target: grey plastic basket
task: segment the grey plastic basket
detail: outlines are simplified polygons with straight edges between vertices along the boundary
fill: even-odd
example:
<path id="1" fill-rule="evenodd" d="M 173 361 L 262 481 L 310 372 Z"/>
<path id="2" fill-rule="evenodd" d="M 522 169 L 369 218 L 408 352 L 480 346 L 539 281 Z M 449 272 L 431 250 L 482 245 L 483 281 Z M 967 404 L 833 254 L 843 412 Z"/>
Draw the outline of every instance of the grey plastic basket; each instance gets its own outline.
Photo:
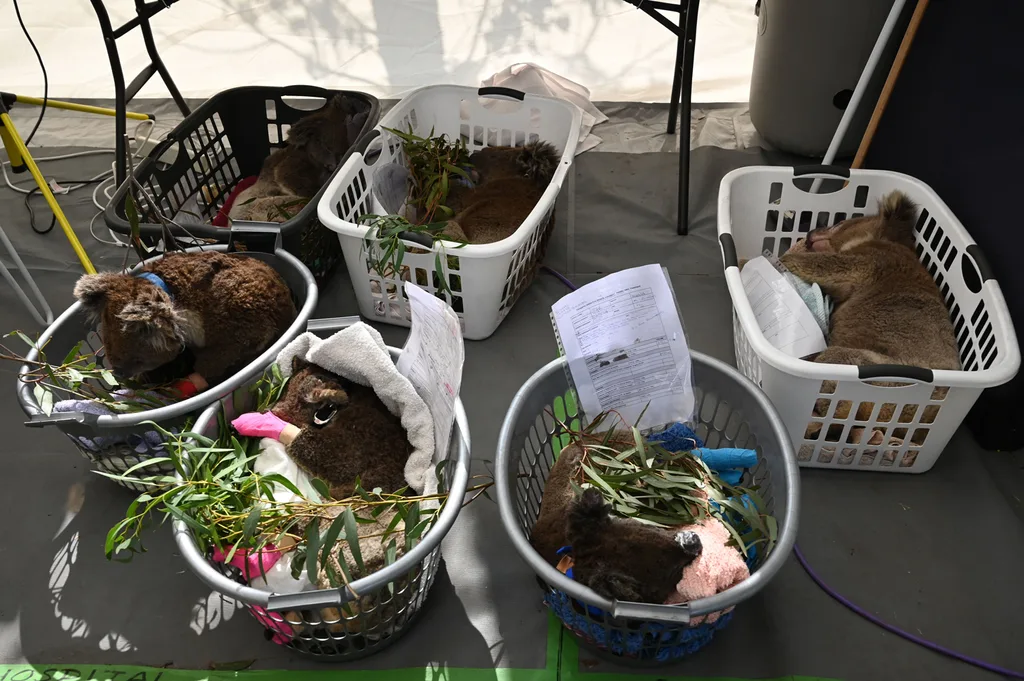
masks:
<path id="1" fill-rule="evenodd" d="M 53 413 L 48 417 L 39 406 L 30 385 L 19 379 L 18 396 L 22 409 L 30 420 L 25 424 L 31 427 L 55 426 L 68 437 L 97 470 L 118 474 L 147 460 L 164 455 L 156 437 L 142 437 L 154 429 L 145 422 L 153 422 L 168 430 L 181 429 L 188 421 L 196 419 L 204 408 L 226 396 L 261 373 L 287 343 L 304 331 L 317 303 L 318 290 L 310 270 L 294 256 L 279 248 L 266 252 L 253 251 L 254 241 L 243 255 L 260 259 L 270 264 L 287 281 L 296 302 L 297 317 L 285 333 L 259 356 L 230 378 L 191 398 L 155 409 L 129 414 L 101 415 L 82 413 Z M 98 331 L 80 303 L 75 302 L 42 334 L 38 342 L 49 358 L 62 358 L 79 342 L 92 351 L 101 351 L 102 345 Z M 173 474 L 173 466 L 165 462 L 146 466 L 137 471 L 138 475 Z M 131 445 L 125 443 L 104 445 L 101 438 L 116 436 L 119 440 L 128 434 L 137 435 Z M 231 245 L 215 245 L 200 249 L 229 252 Z M 118 481 L 121 485 L 140 492 L 147 491 L 138 485 Z M 27 360 L 36 360 L 39 352 L 34 348 L 27 355 Z M 31 369 L 25 364 L 18 373 L 24 374 Z"/>
<path id="2" fill-rule="evenodd" d="M 544 601 L 575 636 L 588 647 L 617 661 L 646 666 L 669 663 L 699 649 L 731 619 L 731 608 L 755 594 L 777 573 L 793 548 L 796 536 L 799 500 L 799 476 L 793 451 L 783 423 L 763 393 L 733 368 L 697 352 L 692 353 L 696 403 L 694 423 L 689 424 L 709 447 L 745 447 L 758 451 L 758 465 L 744 476 L 743 485 L 757 484 L 769 510 L 779 523 L 778 541 L 771 553 L 758 555 L 749 579 L 715 596 L 680 605 L 658 605 L 608 600 L 569 578 L 547 563 L 530 545 L 528 537 L 537 519 L 548 474 L 561 446 L 553 443 L 561 435 L 552 414 L 572 420 L 585 418 L 576 409 L 562 359 L 556 359 L 537 371 L 520 389 L 511 403 L 499 435 L 496 464 L 496 486 L 502 523 L 519 553 L 545 585 Z M 698 617 L 712 613 L 720 614 L 714 623 Z"/>
<path id="3" fill-rule="evenodd" d="M 433 583 L 441 558 L 440 543 L 455 523 L 468 487 L 470 459 L 470 440 L 468 423 L 461 401 L 456 400 L 455 419 L 446 460 L 439 483 L 439 492 L 449 492 L 451 503 L 445 504 L 420 543 L 393 563 L 374 573 L 354 581 L 349 587 L 359 596 L 359 605 L 351 616 L 340 612 L 339 607 L 355 600 L 348 589 L 326 589 L 286 595 L 273 594 L 247 586 L 240 570 L 211 560 L 202 554 L 186 524 L 177 518 L 172 525 L 176 543 L 189 568 L 208 586 L 225 597 L 241 602 L 264 627 L 266 636 L 302 655 L 326 662 L 348 661 L 376 653 L 393 643 L 406 631 L 421 608 Z M 252 408 L 252 395 L 245 386 L 235 392 L 234 399 L 224 400 L 207 408 L 196 423 L 194 432 L 216 438 L 222 408 L 228 421 Z M 392 358 L 397 360 L 401 350 L 389 347 Z"/>

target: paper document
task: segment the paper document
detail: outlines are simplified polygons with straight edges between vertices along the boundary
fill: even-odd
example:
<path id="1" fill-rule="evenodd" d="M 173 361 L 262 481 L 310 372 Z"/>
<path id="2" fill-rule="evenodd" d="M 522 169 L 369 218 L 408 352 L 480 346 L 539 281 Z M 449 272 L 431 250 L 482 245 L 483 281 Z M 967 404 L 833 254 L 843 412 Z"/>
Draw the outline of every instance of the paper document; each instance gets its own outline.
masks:
<path id="1" fill-rule="evenodd" d="M 629 425 L 633 425 L 643 412 L 640 429 L 690 420 L 694 406 L 690 354 L 673 293 L 666 272 L 658 265 L 648 265 L 611 274 L 563 297 L 552 307 L 552 317 L 582 409 L 591 419 L 606 410 L 616 410 Z"/>
<path id="2" fill-rule="evenodd" d="M 827 344 L 818 322 L 794 287 L 788 282 L 785 276 L 766 257 L 760 256 L 747 262 L 741 271 L 741 278 L 747 298 L 752 308 L 758 324 L 766 339 L 777 349 L 793 357 L 800 358 L 826 350 Z"/>
<path id="3" fill-rule="evenodd" d="M 408 281 L 403 287 L 408 297 L 412 316 L 412 321 L 409 336 L 397 363 L 398 371 L 408 378 L 429 408 L 435 427 L 435 460 L 444 460 L 448 451 L 451 432 L 455 416 L 455 404 L 460 389 L 464 359 L 464 344 L 458 316 L 446 303 Z"/>

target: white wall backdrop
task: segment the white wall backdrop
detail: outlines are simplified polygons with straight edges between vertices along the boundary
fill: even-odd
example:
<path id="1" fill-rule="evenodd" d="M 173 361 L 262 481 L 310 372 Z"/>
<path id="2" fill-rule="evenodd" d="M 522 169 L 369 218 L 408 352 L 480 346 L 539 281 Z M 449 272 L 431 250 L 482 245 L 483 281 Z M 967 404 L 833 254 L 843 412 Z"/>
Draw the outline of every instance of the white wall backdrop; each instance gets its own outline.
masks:
<path id="1" fill-rule="evenodd" d="M 622 0 L 181 0 L 154 20 L 159 49 L 185 96 L 204 97 L 236 85 L 307 83 L 363 90 L 380 97 L 394 96 L 415 87 L 442 82 L 473 84 L 515 62 L 532 61 L 590 87 L 593 100 L 632 101 L 668 101 L 674 55 L 674 37 L 654 20 Z M 52 97 L 111 97 L 113 88 L 96 19 L 88 0 L 19 0 L 23 16 L 47 64 Z M 703 0 L 698 22 L 694 93 L 695 102 L 746 102 L 756 26 L 753 0 Z M 12 0 L 0 0 L 0 90 L 40 96 L 43 87 L 37 64 L 15 20 Z M 131 36 L 118 43 L 129 80 L 146 63 L 141 37 Z M 132 16 L 132 0 L 105 0 L 115 24 Z M 168 94 L 156 78 L 139 96 L 162 97 Z"/>

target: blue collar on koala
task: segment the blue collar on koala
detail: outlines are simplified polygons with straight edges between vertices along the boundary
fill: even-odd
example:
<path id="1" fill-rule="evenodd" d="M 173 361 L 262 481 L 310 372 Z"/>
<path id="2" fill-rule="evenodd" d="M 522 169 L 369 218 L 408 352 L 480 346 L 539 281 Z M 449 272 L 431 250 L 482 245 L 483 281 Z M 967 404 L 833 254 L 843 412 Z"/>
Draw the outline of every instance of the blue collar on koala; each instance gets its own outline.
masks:
<path id="1" fill-rule="evenodd" d="M 173 299 L 173 295 L 169 290 L 167 285 L 164 280 L 154 273 L 150 272 L 143 272 L 135 276 L 141 279 L 147 280 L 161 289 Z"/>

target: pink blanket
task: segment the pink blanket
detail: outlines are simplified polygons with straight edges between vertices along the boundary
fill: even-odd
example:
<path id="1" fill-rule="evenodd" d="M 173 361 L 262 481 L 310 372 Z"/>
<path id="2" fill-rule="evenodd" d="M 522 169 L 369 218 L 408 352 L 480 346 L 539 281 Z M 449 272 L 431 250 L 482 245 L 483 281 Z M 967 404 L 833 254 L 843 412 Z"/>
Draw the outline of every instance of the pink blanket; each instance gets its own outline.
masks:
<path id="1" fill-rule="evenodd" d="M 677 528 L 681 530 L 691 530 L 699 535 L 703 548 L 700 556 L 684 569 L 682 577 L 677 586 L 677 592 L 666 601 L 667 604 L 680 604 L 715 595 L 741 582 L 751 574 L 741 554 L 735 547 L 726 545 L 732 534 L 718 519 L 707 517 L 702 523 Z M 729 610 L 693 618 L 691 624 L 699 624 L 705 621 L 712 623 Z"/>

